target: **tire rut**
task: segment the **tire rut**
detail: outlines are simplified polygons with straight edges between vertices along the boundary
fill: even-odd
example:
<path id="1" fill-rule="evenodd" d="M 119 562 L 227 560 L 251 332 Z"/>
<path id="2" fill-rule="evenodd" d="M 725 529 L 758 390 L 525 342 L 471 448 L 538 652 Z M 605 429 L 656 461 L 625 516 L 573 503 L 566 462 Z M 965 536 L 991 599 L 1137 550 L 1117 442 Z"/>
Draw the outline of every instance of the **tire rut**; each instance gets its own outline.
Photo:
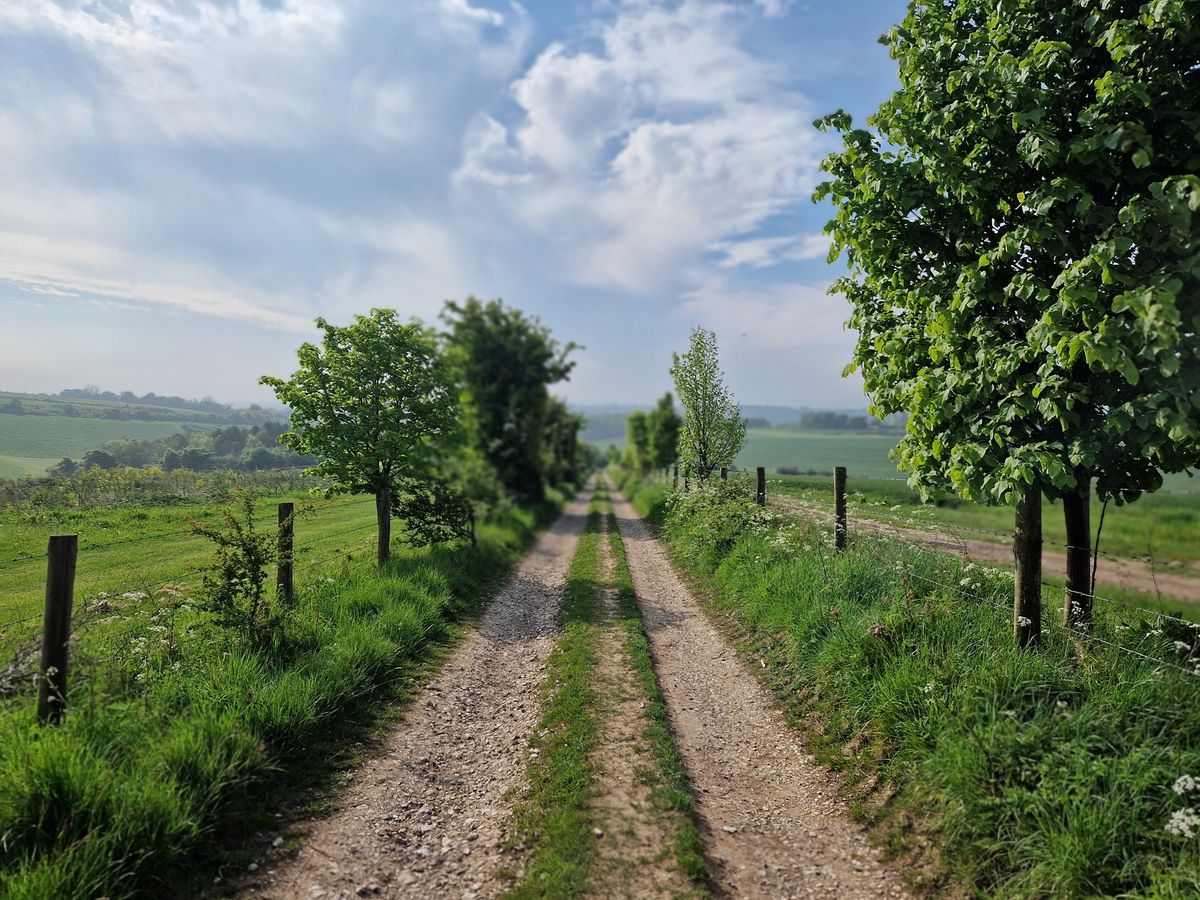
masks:
<path id="1" fill-rule="evenodd" d="M 242 896 L 275 898 L 438 897 L 474 898 L 496 895 L 509 885 L 521 859 L 505 847 L 512 799 L 524 784 L 529 739 L 539 719 L 538 686 L 558 630 L 557 619 L 566 571 L 585 521 L 590 484 L 539 540 L 489 606 L 476 627 L 452 650 L 433 681 L 414 700 L 401 721 L 384 740 L 381 753 L 366 762 L 339 793 L 334 814 L 313 823 L 294 858 L 282 861 L 240 892 Z"/>
<path id="2" fill-rule="evenodd" d="M 685 761 L 694 792 L 700 828 L 712 869 L 715 892 L 728 897 L 908 898 L 900 877 L 883 864 L 862 828 L 852 822 L 838 796 L 837 779 L 810 756 L 765 689 L 741 663 L 676 574 L 663 547 L 623 496 L 613 493 L 614 508 L 678 748 Z"/>

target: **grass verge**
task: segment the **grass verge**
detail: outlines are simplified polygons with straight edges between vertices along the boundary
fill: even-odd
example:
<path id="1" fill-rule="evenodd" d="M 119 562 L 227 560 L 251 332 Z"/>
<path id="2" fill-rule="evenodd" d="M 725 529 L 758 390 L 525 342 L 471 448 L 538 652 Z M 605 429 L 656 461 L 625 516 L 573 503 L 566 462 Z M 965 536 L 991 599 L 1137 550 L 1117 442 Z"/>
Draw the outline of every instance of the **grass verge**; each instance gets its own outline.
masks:
<path id="1" fill-rule="evenodd" d="M 514 811 L 516 834 L 532 850 L 519 884 L 510 892 L 510 897 L 576 897 L 586 888 L 588 868 L 596 852 L 589 805 L 594 764 L 591 756 L 599 739 L 593 676 L 596 666 L 598 636 L 595 626 L 601 565 L 600 522 L 597 496 L 592 497 L 586 524 L 569 567 L 561 612 L 562 634 L 548 659 L 541 700 L 543 713 L 531 747 L 532 758 L 528 767 L 530 791 Z"/>
<path id="2" fill-rule="evenodd" d="M 1200 681 L 1180 669 L 1195 670 L 1200 643 L 1195 630 L 1173 620 L 1125 621 L 1118 615 L 1102 616 L 1086 639 L 1049 625 L 1042 650 L 1018 651 L 1010 637 L 1011 578 L 896 541 L 862 535 L 844 554 L 831 551 L 825 531 L 713 489 L 668 501 L 664 487 L 624 481 L 640 512 L 658 520 L 675 559 L 706 595 L 742 647 L 764 661 L 763 674 L 820 760 L 843 773 L 848 795 L 896 854 L 909 854 L 910 872 L 930 890 L 955 886 L 986 897 L 1194 897 L 1200 895 L 1200 785 Z"/>
<path id="3" fill-rule="evenodd" d="M 38 728 L 24 695 L 0 709 L 0 894 L 12 898 L 163 896 L 195 872 L 217 867 L 220 851 L 260 824 L 273 799 L 287 795 L 297 777 L 330 769 L 337 746 L 329 740 L 351 719 L 371 720 L 403 689 L 410 675 L 457 631 L 455 623 L 474 613 L 561 505 L 558 496 L 535 509 L 514 509 L 480 525 L 478 546 L 445 546 L 399 553 L 380 571 L 362 561 L 305 585 L 270 654 L 255 653 L 187 608 L 125 640 L 110 660 L 96 660 L 73 676 L 70 710 L 62 727 Z"/>

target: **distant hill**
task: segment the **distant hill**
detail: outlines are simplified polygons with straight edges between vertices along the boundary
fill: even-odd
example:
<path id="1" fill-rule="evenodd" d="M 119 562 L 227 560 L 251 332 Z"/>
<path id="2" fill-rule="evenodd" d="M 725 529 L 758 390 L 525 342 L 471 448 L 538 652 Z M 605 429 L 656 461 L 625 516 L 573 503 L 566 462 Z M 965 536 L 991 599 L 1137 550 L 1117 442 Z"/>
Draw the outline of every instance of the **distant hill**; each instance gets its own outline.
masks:
<path id="1" fill-rule="evenodd" d="M 182 398 L 102 392 L 95 389 L 79 389 L 56 395 L 0 392 L 0 479 L 42 474 L 65 457 L 75 458 L 112 440 L 153 440 L 175 434 L 211 430 L 226 425 L 255 426 L 286 423 L 288 416 L 286 410 L 254 406 L 239 408 L 209 400 L 191 401 Z"/>

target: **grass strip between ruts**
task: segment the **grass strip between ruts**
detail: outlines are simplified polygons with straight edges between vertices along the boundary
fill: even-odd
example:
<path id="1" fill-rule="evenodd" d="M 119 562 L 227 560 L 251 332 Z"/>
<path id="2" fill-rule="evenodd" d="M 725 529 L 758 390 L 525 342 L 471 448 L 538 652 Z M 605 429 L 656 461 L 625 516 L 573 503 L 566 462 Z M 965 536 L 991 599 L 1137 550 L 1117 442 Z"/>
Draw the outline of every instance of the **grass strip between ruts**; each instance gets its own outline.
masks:
<path id="1" fill-rule="evenodd" d="M 695 822 L 693 797 L 684 762 L 675 745 L 671 731 L 664 697 L 655 670 L 648 637 L 629 571 L 623 542 L 618 529 L 616 518 L 610 508 L 608 518 L 610 552 L 615 563 L 613 573 L 620 611 L 620 623 L 625 632 L 625 649 L 640 690 L 645 698 L 644 714 L 646 725 L 643 733 L 652 749 L 658 769 L 652 782 L 652 798 L 659 809 L 671 813 L 674 832 L 673 851 L 677 867 L 698 888 L 708 884 L 709 873 L 701 838 Z"/>
<path id="2" fill-rule="evenodd" d="M 595 494 L 590 505 L 586 524 L 569 567 L 561 612 L 562 634 L 548 659 L 542 689 L 542 716 L 533 740 L 528 768 L 530 791 L 514 812 L 517 838 L 532 850 L 521 879 L 509 895 L 513 897 L 563 897 L 580 895 L 586 886 L 589 866 L 595 855 L 596 842 L 589 803 L 594 767 L 593 755 L 598 739 L 593 679 L 597 658 L 598 632 L 594 624 L 601 575 L 600 515 Z"/>

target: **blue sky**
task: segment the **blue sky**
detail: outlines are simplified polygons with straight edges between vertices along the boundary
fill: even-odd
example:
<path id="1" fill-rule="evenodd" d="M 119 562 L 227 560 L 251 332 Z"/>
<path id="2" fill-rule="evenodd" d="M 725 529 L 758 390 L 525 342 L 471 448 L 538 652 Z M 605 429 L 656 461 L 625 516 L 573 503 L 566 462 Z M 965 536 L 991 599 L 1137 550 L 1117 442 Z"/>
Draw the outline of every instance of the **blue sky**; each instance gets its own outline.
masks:
<path id="1" fill-rule="evenodd" d="M 91 383 L 110 389 L 212 396 L 237 403 L 270 398 L 255 382 L 262 373 L 286 374 L 318 314 L 338 322 L 376 305 L 432 320 L 446 298 L 498 296 L 541 317 L 559 336 L 588 346 L 563 394 L 577 403 L 646 403 L 669 387 L 669 357 L 696 324 L 717 330 L 728 380 L 742 402 L 841 407 L 864 405 L 859 382 L 839 376 L 851 349 L 844 301 L 824 293 L 839 267 L 827 265 L 821 229 L 830 212 L 808 200 L 830 140 L 810 127 L 815 116 L 842 107 L 861 119 L 894 89 L 894 68 L 876 37 L 903 16 L 903 3 L 866 0 L 610 0 L 512 3 L 479 0 L 3 0 L 0 20 L 0 389 L 44 391 Z"/>

